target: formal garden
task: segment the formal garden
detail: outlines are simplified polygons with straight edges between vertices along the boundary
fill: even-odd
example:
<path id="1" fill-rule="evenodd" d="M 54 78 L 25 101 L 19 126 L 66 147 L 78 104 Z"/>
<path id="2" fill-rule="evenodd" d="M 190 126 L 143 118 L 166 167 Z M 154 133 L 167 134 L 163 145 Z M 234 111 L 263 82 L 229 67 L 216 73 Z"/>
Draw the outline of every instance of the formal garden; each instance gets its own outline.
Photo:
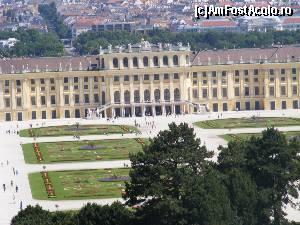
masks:
<path id="1" fill-rule="evenodd" d="M 56 126 L 43 127 L 37 128 L 33 128 L 25 129 L 20 131 L 20 136 L 23 137 L 39 137 L 62 136 L 69 136 L 74 135 L 78 136 L 85 135 L 100 135 L 111 134 L 132 133 L 138 131 L 137 127 L 126 125 L 102 125 L 104 124 L 98 125 L 81 125 L 78 123 L 76 123 L 72 125 Z"/>
<path id="2" fill-rule="evenodd" d="M 214 120 L 200 121 L 195 123 L 195 125 L 201 128 L 208 129 L 221 129 L 242 128 L 250 128 L 269 127 L 273 126 L 277 127 L 292 126 L 300 126 L 300 118 L 282 117 L 258 117 L 252 116 L 254 117 L 244 118 L 236 118 L 222 119 Z"/>
<path id="3" fill-rule="evenodd" d="M 260 137 L 263 135 L 260 133 L 240 133 L 238 134 L 230 134 L 220 135 L 220 137 L 221 137 L 227 141 L 240 140 L 245 139 L 249 139 L 251 136 Z M 293 140 L 295 137 L 299 142 L 300 140 L 300 131 L 290 131 L 286 132 L 281 132 L 286 135 L 288 141 L 289 140 Z"/>
<path id="4" fill-rule="evenodd" d="M 22 145 L 23 152 L 26 163 L 54 163 L 67 162 L 84 161 L 111 160 L 115 160 L 128 159 L 130 153 L 136 153 L 142 150 L 142 146 L 149 141 L 146 139 L 135 138 L 137 139 L 109 139 L 93 141 L 81 141 L 59 142 L 31 143 Z"/>
<path id="5" fill-rule="evenodd" d="M 100 169 L 88 170 L 66 171 L 57 171 L 49 172 L 45 171 L 36 173 L 29 174 L 29 179 L 32 195 L 34 199 L 45 200 L 63 200 L 86 199 L 95 199 L 116 198 L 120 198 L 124 189 L 124 182 L 129 180 L 129 169 L 125 168 L 119 169 Z"/>

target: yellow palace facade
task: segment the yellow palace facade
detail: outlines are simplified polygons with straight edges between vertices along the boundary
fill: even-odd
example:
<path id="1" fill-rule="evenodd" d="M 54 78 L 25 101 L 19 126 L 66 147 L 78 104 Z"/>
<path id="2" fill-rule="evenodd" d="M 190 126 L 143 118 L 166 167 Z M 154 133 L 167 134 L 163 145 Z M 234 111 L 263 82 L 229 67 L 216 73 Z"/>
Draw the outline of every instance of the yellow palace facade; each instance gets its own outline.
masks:
<path id="1" fill-rule="evenodd" d="M 300 98 L 299 94 L 300 46 L 280 46 L 263 49 L 243 49 L 191 51 L 189 46 L 162 44 L 156 45 L 143 41 L 138 44 L 114 47 L 110 46 L 106 50 L 100 47 L 98 56 L 42 58 L 23 58 L 1 59 L 0 64 L 0 121 L 16 121 L 40 119 L 97 117 L 122 117 L 190 113 L 201 113 L 207 111 L 216 112 L 236 110 L 255 110 L 298 109 Z"/>

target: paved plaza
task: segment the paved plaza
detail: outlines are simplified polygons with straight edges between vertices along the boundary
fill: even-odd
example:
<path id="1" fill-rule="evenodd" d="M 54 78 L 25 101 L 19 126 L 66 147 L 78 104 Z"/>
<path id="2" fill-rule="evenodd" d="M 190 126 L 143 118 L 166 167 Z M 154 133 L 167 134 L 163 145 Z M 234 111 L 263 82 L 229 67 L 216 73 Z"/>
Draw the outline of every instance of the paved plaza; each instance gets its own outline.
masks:
<path id="1" fill-rule="evenodd" d="M 141 117 L 131 118 L 120 118 L 108 121 L 104 119 L 93 120 L 77 119 L 50 120 L 21 122 L 4 122 L 0 124 L 0 152 L 1 150 L 0 165 L 0 225 L 9 225 L 12 217 L 17 214 L 20 209 L 21 201 L 23 209 L 29 204 L 33 205 L 37 204 L 41 205 L 44 209 L 55 210 L 78 209 L 88 202 L 94 202 L 100 204 L 108 204 L 118 199 L 84 200 L 52 201 L 33 200 L 28 179 L 28 174 L 45 170 L 51 171 L 58 170 L 69 170 L 111 168 L 120 168 L 130 164 L 129 160 L 106 161 L 86 162 L 65 163 L 51 164 L 25 164 L 21 146 L 21 144 L 39 142 L 74 141 L 73 136 L 48 137 L 40 137 L 35 140 L 32 138 L 19 137 L 14 131 L 22 129 L 28 129 L 30 124 L 34 127 L 61 125 L 70 125 L 78 122 L 81 124 L 113 124 L 134 125 L 136 121 L 140 126 L 141 134 L 127 134 L 97 135 L 82 136 L 80 140 L 92 140 L 111 139 L 132 138 L 137 137 L 144 138 L 153 137 L 161 130 L 167 129 L 170 122 L 185 122 L 193 126 L 193 122 L 204 120 L 247 117 L 253 116 L 276 117 L 300 117 L 300 110 L 288 110 L 284 111 L 261 111 L 233 112 L 215 113 L 199 115 L 162 116 L 142 118 Z M 208 149 L 216 152 L 213 160 L 217 160 L 217 147 L 220 145 L 226 145 L 226 141 L 218 136 L 230 133 L 234 134 L 239 133 L 255 133 L 260 132 L 265 128 L 253 128 L 223 129 L 202 129 L 194 126 L 197 137 L 201 138 L 202 144 L 206 145 Z M 300 211 L 288 207 L 286 210 L 288 214 L 287 218 L 293 220 L 300 222 Z M 290 127 L 280 127 L 279 130 L 284 131 L 300 131 L 300 126 L 294 126 Z M 154 121 L 154 127 L 147 125 L 148 121 Z M 6 191 L 3 190 L 3 184 L 5 184 Z M 18 186 L 18 192 L 16 192 L 16 186 Z M 13 186 L 10 185 L 12 180 Z M 10 129 L 10 133 L 6 132 Z M 122 199 L 117 200 L 122 201 Z"/>

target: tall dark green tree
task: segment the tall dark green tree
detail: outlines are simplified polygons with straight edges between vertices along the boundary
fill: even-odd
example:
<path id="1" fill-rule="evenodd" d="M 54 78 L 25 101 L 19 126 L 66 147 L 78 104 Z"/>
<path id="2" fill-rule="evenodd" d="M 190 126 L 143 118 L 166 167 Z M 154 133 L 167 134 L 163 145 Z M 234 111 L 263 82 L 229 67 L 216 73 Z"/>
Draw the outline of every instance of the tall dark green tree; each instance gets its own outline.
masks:
<path id="1" fill-rule="evenodd" d="M 154 138 L 150 140 L 150 144 L 144 147 L 143 151 L 130 156 L 132 168 L 130 174 L 131 182 L 126 184 L 126 193 L 124 197 L 129 205 L 133 205 L 138 203 L 143 202 L 143 206 L 137 212 L 137 216 L 141 224 L 150 225 L 158 224 L 162 225 L 202 224 L 234 224 L 234 213 L 231 209 L 230 202 L 226 188 L 222 182 L 221 175 L 212 167 L 207 159 L 211 158 L 213 153 L 207 150 L 205 146 L 201 146 L 200 139 L 196 138 L 194 130 L 186 124 L 177 125 L 173 123 L 169 125 L 169 130 L 162 131 Z"/>
<path id="2" fill-rule="evenodd" d="M 227 176 L 227 180 L 228 188 L 231 193 L 231 202 L 237 207 L 239 214 L 245 218 L 247 214 L 253 218 L 252 224 L 269 224 L 278 225 L 286 223 L 285 214 L 282 208 L 288 204 L 293 204 L 293 198 L 298 198 L 299 187 L 296 182 L 300 179 L 300 149 L 299 142 L 293 140 L 288 142 L 285 135 L 273 128 L 269 128 L 262 132 L 262 137 L 252 137 L 248 140 L 240 142 L 235 142 L 229 143 L 228 147 L 224 148 L 220 148 L 221 152 L 218 159 L 219 165 L 219 170 Z M 248 204 L 243 206 L 243 199 Z M 248 192 L 248 198 L 246 195 Z"/>

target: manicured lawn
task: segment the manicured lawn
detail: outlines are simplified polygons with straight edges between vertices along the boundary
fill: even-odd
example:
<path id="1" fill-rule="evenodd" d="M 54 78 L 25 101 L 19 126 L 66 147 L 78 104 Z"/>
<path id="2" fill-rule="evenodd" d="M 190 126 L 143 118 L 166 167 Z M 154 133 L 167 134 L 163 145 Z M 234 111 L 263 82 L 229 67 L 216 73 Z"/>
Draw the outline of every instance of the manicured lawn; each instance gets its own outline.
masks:
<path id="1" fill-rule="evenodd" d="M 49 177 L 51 182 L 53 186 L 56 197 L 48 198 L 47 192 L 43 181 L 41 173 L 35 173 L 29 174 L 29 179 L 32 195 L 34 199 L 47 200 L 64 200 L 81 199 L 85 199 L 120 198 L 122 191 L 124 188 L 124 181 L 116 180 L 118 181 L 100 181 L 97 179 L 115 177 L 113 176 L 122 177 L 129 179 L 128 174 L 130 169 L 107 169 L 89 170 L 67 171 L 57 171 L 49 172 Z"/>
<path id="2" fill-rule="evenodd" d="M 277 127 L 290 126 L 300 126 L 300 118 L 277 117 L 257 117 L 253 118 L 239 118 L 221 119 L 217 120 L 199 121 L 194 124 L 202 128 L 209 129 L 213 129 L 234 128 L 251 128 L 262 127 L 273 126 Z"/>
<path id="3" fill-rule="evenodd" d="M 23 137 L 32 137 L 36 136 L 40 137 L 47 136 L 71 136 L 75 134 L 76 135 L 99 135 L 106 134 L 123 133 L 127 133 L 135 131 L 137 131 L 137 128 L 132 126 L 124 125 L 125 126 L 117 125 L 79 125 L 77 130 L 77 128 L 75 124 L 74 125 L 54 126 L 37 128 L 33 128 L 31 133 L 30 129 L 25 129 L 20 131 L 20 136 Z"/>
<path id="4" fill-rule="evenodd" d="M 243 133 L 239 134 L 232 134 L 220 135 L 220 137 L 221 137 L 227 141 L 229 141 L 237 139 L 246 139 L 251 137 L 252 136 L 260 136 L 263 134 L 259 133 Z M 300 131 L 291 131 L 287 132 L 281 132 L 285 134 L 288 139 L 291 138 L 295 137 L 296 136 L 300 136 Z"/>
<path id="5" fill-rule="evenodd" d="M 111 160 L 128 159 L 130 153 L 136 153 L 142 150 L 142 144 L 138 142 L 138 139 L 113 139 L 109 140 L 89 141 L 56 142 L 38 143 L 43 159 L 42 163 L 52 163 L 65 162 L 84 161 L 107 160 Z M 26 163 L 39 163 L 36 155 L 34 150 L 34 146 L 31 142 L 31 144 L 23 144 L 22 147 L 25 160 Z M 147 143 L 147 139 L 140 139 L 145 143 Z M 95 149 L 91 149 L 92 146 Z"/>

